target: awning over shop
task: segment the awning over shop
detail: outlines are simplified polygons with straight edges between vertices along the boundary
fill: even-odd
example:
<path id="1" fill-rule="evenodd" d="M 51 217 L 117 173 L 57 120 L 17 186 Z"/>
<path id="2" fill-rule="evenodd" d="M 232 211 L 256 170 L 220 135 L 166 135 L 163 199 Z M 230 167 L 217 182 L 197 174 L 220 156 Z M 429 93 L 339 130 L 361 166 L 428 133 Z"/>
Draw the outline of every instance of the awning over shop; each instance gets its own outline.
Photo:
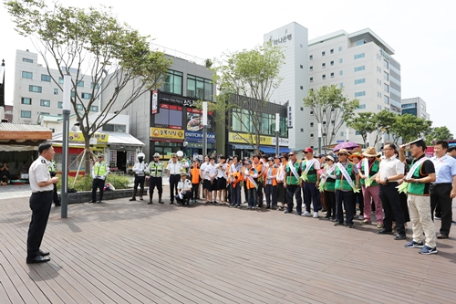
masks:
<path id="1" fill-rule="evenodd" d="M 108 135 L 107 139 L 107 143 L 102 143 L 105 145 L 117 146 L 121 146 L 126 147 L 124 146 L 133 147 L 141 147 L 145 145 L 145 144 L 128 133 L 118 132 L 111 132 L 103 131 L 103 133 Z M 62 133 L 58 133 L 53 135 L 53 141 L 56 142 L 62 142 Z M 70 142 L 70 145 L 73 146 L 81 145 L 83 148 L 84 144 L 85 143 L 77 142 Z"/>
<path id="2" fill-rule="evenodd" d="M 234 149 L 249 150 L 254 150 L 254 148 L 250 145 L 234 144 L 232 144 L 232 146 Z"/>
<path id="3" fill-rule="evenodd" d="M 260 146 L 259 149 L 263 152 L 267 154 L 275 154 L 276 150 L 275 147 L 265 146 Z M 290 151 L 290 149 L 285 147 L 279 147 L 279 153 L 289 153 Z"/>
<path id="4" fill-rule="evenodd" d="M 0 123 L 0 145 L 5 146 L 17 145 L 24 146 L 37 146 L 41 143 L 46 141 L 52 139 L 52 132 L 50 129 L 37 125 L 16 124 L 10 123 Z"/>

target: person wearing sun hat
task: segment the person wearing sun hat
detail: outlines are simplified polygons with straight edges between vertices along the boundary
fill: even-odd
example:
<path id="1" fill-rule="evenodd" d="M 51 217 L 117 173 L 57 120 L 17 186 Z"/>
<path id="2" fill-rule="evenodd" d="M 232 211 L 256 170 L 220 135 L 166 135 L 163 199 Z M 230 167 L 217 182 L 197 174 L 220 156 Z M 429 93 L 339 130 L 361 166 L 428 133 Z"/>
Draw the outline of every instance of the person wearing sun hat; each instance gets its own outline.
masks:
<path id="1" fill-rule="evenodd" d="M 373 199 L 375 206 L 375 213 L 377 221 L 377 228 L 383 228 L 383 216 L 382 205 L 379 194 L 379 185 L 375 179 L 379 171 L 380 165 L 380 160 L 377 158 L 378 154 L 374 147 L 369 147 L 362 153 L 365 157 L 361 163 L 361 166 L 359 171 L 360 181 L 362 188 L 364 199 L 364 219 L 362 224 L 371 224 L 371 200 Z"/>
<path id="2" fill-rule="evenodd" d="M 301 163 L 301 169 L 303 173 L 301 177 L 301 181 L 302 185 L 304 202 L 306 209 L 302 215 L 303 216 L 311 216 L 310 211 L 312 201 L 313 205 L 313 217 L 318 219 L 318 211 L 321 207 L 319 196 L 320 195 L 318 190 L 320 177 L 320 165 L 319 160 L 313 157 L 313 149 L 309 147 L 303 150 L 303 152 L 305 155 L 305 159 Z"/>
<path id="3" fill-rule="evenodd" d="M 357 167 L 352 163 L 348 161 L 349 152 L 345 149 L 340 149 L 338 152 L 339 162 L 336 166 L 335 172 L 336 178 L 335 186 L 336 194 L 336 217 L 337 221 L 334 226 L 340 226 L 344 224 L 344 218 L 342 204 L 345 210 L 346 218 L 346 225 L 350 228 L 354 228 L 353 219 L 354 212 L 353 207 L 353 190 L 359 188 L 359 176 Z"/>
<path id="4" fill-rule="evenodd" d="M 363 194 L 361 191 L 357 193 L 354 193 L 354 198 L 353 202 L 354 208 L 354 215 L 356 218 L 356 205 L 358 204 L 360 212 L 358 219 L 363 221 L 364 217 L 363 215 L 364 213 L 364 201 Z M 361 163 L 363 158 L 363 156 L 360 151 L 354 150 L 356 151 L 353 151 L 349 158 L 357 168 L 359 172 L 361 167 Z"/>
<path id="5" fill-rule="evenodd" d="M 336 167 L 335 165 L 333 156 L 327 155 L 325 158 L 325 164 L 323 172 L 321 176 L 321 180 L 320 184 L 323 184 L 324 193 L 326 204 L 327 211 L 326 216 L 322 219 L 327 220 L 335 221 L 336 214 L 335 203 L 335 178 L 336 180 L 335 171 Z"/>

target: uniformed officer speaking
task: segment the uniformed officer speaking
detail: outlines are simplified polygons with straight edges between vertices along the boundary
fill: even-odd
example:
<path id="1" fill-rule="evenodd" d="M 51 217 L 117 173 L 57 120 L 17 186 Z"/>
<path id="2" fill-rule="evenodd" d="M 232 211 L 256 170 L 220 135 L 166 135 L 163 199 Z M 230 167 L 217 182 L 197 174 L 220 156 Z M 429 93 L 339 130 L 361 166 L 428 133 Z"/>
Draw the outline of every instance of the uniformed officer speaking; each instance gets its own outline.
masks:
<path id="1" fill-rule="evenodd" d="M 42 143 L 39 147 L 40 156 L 32 164 L 29 169 L 29 181 L 32 192 L 29 202 L 32 213 L 31 221 L 29 227 L 27 241 L 27 256 L 26 260 L 27 264 L 34 263 L 41 263 L 49 261 L 49 252 L 45 252 L 39 249 L 44 235 L 51 208 L 54 185 L 58 183 L 59 179 L 58 177 L 51 177 L 49 171 L 49 165 L 55 154 L 54 149 L 50 143 Z"/>
<path id="2" fill-rule="evenodd" d="M 162 196 L 163 189 L 162 186 L 162 176 L 164 169 L 164 164 L 158 160 L 160 159 L 160 153 L 155 153 L 153 156 L 153 161 L 151 161 L 145 172 L 146 172 L 147 178 L 150 178 L 149 193 L 149 201 L 148 205 L 153 203 L 153 196 L 155 187 L 157 187 L 158 192 L 159 196 L 159 203 L 163 205 Z"/>

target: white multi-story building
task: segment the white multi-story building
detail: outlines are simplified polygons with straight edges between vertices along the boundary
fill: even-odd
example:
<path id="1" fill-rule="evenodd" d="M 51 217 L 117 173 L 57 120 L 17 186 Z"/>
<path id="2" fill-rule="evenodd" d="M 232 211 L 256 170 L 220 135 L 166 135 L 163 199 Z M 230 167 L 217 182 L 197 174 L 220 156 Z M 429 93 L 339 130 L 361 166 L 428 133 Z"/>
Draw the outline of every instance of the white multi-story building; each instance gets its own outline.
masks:
<path id="1" fill-rule="evenodd" d="M 287 126 L 289 127 L 289 147 L 292 149 L 300 149 L 309 146 L 310 142 L 309 134 L 310 130 L 308 122 L 309 120 L 309 111 L 303 107 L 303 100 L 307 95 L 309 87 L 308 74 L 308 29 L 297 23 L 293 22 L 264 35 L 264 43 L 269 41 L 276 46 L 281 46 L 285 57 L 285 62 L 280 71 L 280 75 L 283 79 L 280 85 L 274 92 L 271 98 L 270 102 L 288 106 Z"/>
<path id="2" fill-rule="evenodd" d="M 385 42 L 370 29 L 364 29 L 350 34 L 343 30 L 310 40 L 308 44 L 308 78 L 310 90 L 317 90 L 322 86 L 336 85 L 344 88 L 343 93 L 349 99 L 359 99 L 360 105 L 356 112 L 378 112 L 384 109 L 401 114 L 401 95 L 400 64 L 391 57 L 394 53 L 394 49 Z M 363 143 L 362 137 L 353 130 L 348 129 L 348 137 L 346 127 L 342 126 L 335 136 L 334 140 L 331 144 L 348 140 L 358 143 Z M 316 147 L 318 143 L 318 124 L 311 112 L 310 120 L 304 119 L 306 124 L 306 135 L 310 140 L 310 145 Z M 367 142 L 372 144 L 376 134 L 370 134 Z"/>
<path id="3" fill-rule="evenodd" d="M 62 115 L 62 107 L 63 95 L 61 91 L 51 78 L 57 79 L 63 88 L 63 81 L 58 70 L 54 69 L 50 69 L 51 76 L 46 67 L 38 63 L 38 54 L 28 51 L 16 50 L 14 93 L 13 101 L 14 105 L 14 113 L 13 117 L 14 123 L 27 123 L 25 124 L 36 123 L 39 119 L 40 115 Z M 82 101 L 91 99 L 93 85 L 90 77 L 83 77 L 79 76 L 82 80 L 78 82 L 79 92 Z M 100 111 L 100 104 L 90 106 L 90 111 L 95 113 Z M 76 78 L 77 69 L 70 68 L 70 74 Z M 82 104 L 78 105 L 82 111 Z M 74 113 L 73 108 L 70 113 Z"/>
<path id="4" fill-rule="evenodd" d="M 410 98 L 402 99 L 401 102 L 402 114 L 411 114 L 423 119 L 430 120 L 430 116 L 427 112 L 427 108 L 426 103 L 424 100 L 419 97 L 414 97 L 416 98 Z"/>

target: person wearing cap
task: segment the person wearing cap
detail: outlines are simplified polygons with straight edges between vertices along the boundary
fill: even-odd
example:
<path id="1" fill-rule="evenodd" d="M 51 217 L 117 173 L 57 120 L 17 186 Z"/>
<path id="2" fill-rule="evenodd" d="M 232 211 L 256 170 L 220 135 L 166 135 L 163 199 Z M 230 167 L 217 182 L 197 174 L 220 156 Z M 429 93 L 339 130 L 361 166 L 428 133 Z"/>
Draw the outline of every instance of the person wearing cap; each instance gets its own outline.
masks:
<path id="1" fill-rule="evenodd" d="M 245 162 L 245 170 L 243 174 L 246 188 L 247 188 L 248 198 L 248 205 L 247 209 L 257 209 L 257 190 L 259 182 L 258 179 L 258 172 L 254 166 L 253 165 L 252 161 L 248 160 L 246 161 Z"/>
<path id="2" fill-rule="evenodd" d="M 364 220 L 364 201 L 363 192 L 357 192 L 359 193 L 354 193 L 353 198 L 354 217 L 356 217 L 356 205 L 358 204 L 360 212 L 358 219 L 360 220 Z M 363 158 L 362 154 L 361 153 L 356 151 L 352 153 L 349 157 L 350 161 L 351 160 L 358 170 L 358 174 L 360 170 Z M 361 179 L 360 182 L 361 184 Z"/>
<path id="3" fill-rule="evenodd" d="M 182 170 L 183 171 L 187 172 L 187 171 L 190 166 L 188 161 L 185 156 L 184 158 L 184 153 L 182 151 L 178 151 L 176 154 L 177 158 L 177 161 L 181 164 Z"/>
<path id="4" fill-rule="evenodd" d="M 136 201 L 136 196 L 138 185 L 140 186 L 140 192 L 139 194 L 140 200 L 143 200 L 144 187 L 145 177 L 145 172 L 147 168 L 147 164 L 145 163 L 144 158 L 145 157 L 144 153 L 139 153 L 137 157 L 137 161 L 134 165 L 132 169 L 135 175 L 133 193 L 132 197 L 129 201 Z"/>
<path id="5" fill-rule="evenodd" d="M 277 210 L 281 212 L 286 201 L 286 193 L 285 189 L 283 185 L 285 176 L 285 169 L 286 163 L 285 156 L 276 155 L 274 159 L 274 163 L 277 167 L 277 174 L 276 178 L 277 184 Z M 282 159 L 284 159 L 283 163 Z"/>
<path id="6" fill-rule="evenodd" d="M 229 191 L 231 195 L 230 207 L 235 207 L 240 208 L 241 202 L 241 186 L 240 182 L 243 180 L 242 171 L 242 165 L 239 163 L 237 154 L 233 158 L 232 163 L 227 171 L 227 176 L 229 184 Z"/>
<path id="7" fill-rule="evenodd" d="M 324 154 L 320 154 L 318 158 L 319 159 L 320 167 L 320 173 L 323 172 L 326 166 L 326 155 Z M 322 209 L 321 210 L 322 212 L 326 212 L 327 210 L 326 202 L 324 192 L 319 194 L 320 201 Z M 321 173 L 320 175 L 320 181 L 321 179 Z"/>
<path id="8" fill-rule="evenodd" d="M 269 156 L 268 161 L 268 167 L 266 170 L 266 177 L 264 183 L 264 190 L 266 198 L 266 209 L 271 209 L 271 208 L 275 209 L 277 206 L 277 176 L 278 166 L 274 164 L 274 158 Z"/>
<path id="9" fill-rule="evenodd" d="M 379 173 L 380 165 L 380 160 L 377 158 L 378 154 L 374 147 L 368 147 L 363 153 L 364 158 L 362 161 L 361 166 L 359 171 L 360 181 L 362 187 L 364 204 L 364 216 L 362 224 L 372 224 L 371 205 L 371 201 L 374 201 L 375 208 L 375 212 L 377 223 L 377 228 L 383 228 L 383 214 L 382 205 L 379 194 L 379 185 L 376 181 L 377 174 Z M 371 181 L 366 183 L 366 179 L 367 180 Z"/>
<path id="10" fill-rule="evenodd" d="M 306 210 L 302 215 L 307 217 L 311 216 L 310 210 L 311 208 L 311 201 L 313 204 L 313 211 L 314 209 L 313 217 L 318 219 L 318 211 L 321 207 L 319 196 L 320 196 L 318 189 L 319 185 L 320 175 L 319 171 L 320 169 L 320 165 L 319 160 L 313 157 L 313 149 L 309 147 L 303 150 L 305 157 L 301 164 L 303 175 L 306 175 L 306 179 L 301 178 L 300 182 L 302 186 L 303 192 L 304 202 Z"/>
<path id="11" fill-rule="evenodd" d="M 436 241 L 435 226 L 432 220 L 430 198 L 430 184 L 436 181 L 435 167 L 433 162 L 425 156 L 426 146 L 425 141 L 421 139 L 414 142 L 410 143 L 410 153 L 414 160 L 406 159 L 404 153 L 406 145 L 400 146 L 399 154 L 401 162 L 406 162 L 410 164 L 411 168 L 404 180 L 407 184 L 408 195 L 407 199 L 413 232 L 413 240 L 403 246 L 407 248 L 421 248 L 420 254 L 428 255 L 437 253 Z"/>
<path id="12" fill-rule="evenodd" d="M 100 154 L 97 161 L 92 168 L 92 176 L 93 180 L 92 187 L 92 198 L 91 203 L 95 203 L 96 201 L 96 192 L 98 188 L 100 191 L 99 199 L 96 203 L 101 203 L 103 198 L 103 191 L 107 174 L 109 174 L 110 170 L 107 164 L 104 160 L 104 155 Z"/>
<path id="13" fill-rule="evenodd" d="M 198 159 L 194 159 L 191 167 L 190 168 L 190 172 L 192 187 L 192 193 L 191 198 L 193 202 L 196 202 L 197 200 L 199 187 L 200 185 L 200 170 L 198 164 L 199 164 Z"/>
<path id="14" fill-rule="evenodd" d="M 284 187 L 287 192 L 287 208 L 284 212 L 285 214 L 289 214 L 293 213 L 293 202 L 294 196 L 296 199 L 296 210 L 298 215 L 302 215 L 302 202 L 300 182 L 300 178 L 302 173 L 301 166 L 297 159 L 296 151 L 289 152 L 289 161 L 285 168 L 285 172 Z"/>
<path id="15" fill-rule="evenodd" d="M 434 146 L 435 156 L 431 159 L 434 164 L 436 175 L 436 179 L 435 183 L 432 183 L 430 187 L 431 209 L 431 216 L 439 205 L 441 214 L 441 221 L 440 232 L 437 236 L 438 239 L 444 239 L 448 238 L 452 222 L 452 201 L 456 196 L 456 160 L 447 154 L 448 146 L 448 142 L 444 141 L 437 141 Z"/>
<path id="16" fill-rule="evenodd" d="M 256 194 L 257 200 L 257 204 L 260 209 L 263 205 L 263 193 L 264 183 L 266 171 L 266 166 L 263 158 L 261 162 L 260 160 L 260 155 L 254 154 L 253 159 L 252 166 L 256 169 L 258 176 L 257 180 L 258 179 L 257 196 Z"/>
<path id="17" fill-rule="evenodd" d="M 339 162 L 336 166 L 335 172 L 336 178 L 335 184 L 336 198 L 336 217 L 337 221 L 334 226 L 339 226 L 344 224 L 344 218 L 343 209 L 345 209 L 346 221 L 347 228 L 354 228 L 353 219 L 354 212 L 353 207 L 353 189 L 359 188 L 359 179 L 358 170 L 354 164 L 348 161 L 349 152 L 345 149 L 339 149 L 338 154 Z"/>
<path id="18" fill-rule="evenodd" d="M 163 189 L 162 184 L 162 177 L 164 169 L 164 164 L 160 160 L 160 154 L 156 152 L 153 156 L 153 162 L 152 160 L 145 171 L 146 178 L 149 178 L 149 200 L 148 204 L 153 204 L 153 195 L 156 187 L 158 192 L 159 198 L 159 203 L 163 205 L 162 196 Z"/>
<path id="19" fill-rule="evenodd" d="M 207 194 L 208 190 L 206 187 L 207 185 L 208 184 L 204 183 L 205 178 L 204 175 L 206 168 L 210 163 L 210 160 L 208 155 L 207 154 L 204 158 L 204 162 L 200 165 L 200 175 L 202 182 L 203 180 L 203 186 L 202 184 L 203 191 L 202 198 L 206 199 L 207 198 Z"/>
<path id="20" fill-rule="evenodd" d="M 171 156 L 171 161 L 169 161 L 166 169 L 168 173 L 169 182 L 170 188 L 170 204 L 174 204 L 175 193 L 177 196 L 177 186 L 180 180 L 180 175 L 183 169 L 182 166 L 181 162 L 178 161 L 176 153 L 172 153 Z"/>
<path id="21" fill-rule="evenodd" d="M 327 220 L 335 221 L 336 216 L 335 199 L 335 181 L 336 177 L 335 172 L 336 167 L 334 162 L 334 158 L 330 155 L 325 156 L 325 164 L 323 172 L 321 175 L 321 180 L 319 184 L 324 183 L 323 187 L 324 191 L 323 193 L 325 197 L 327 211 L 326 216 L 322 219 Z"/>
<path id="22" fill-rule="evenodd" d="M 187 172 L 183 171 L 180 174 L 180 179 L 177 185 L 177 192 L 178 190 L 176 197 L 177 202 L 178 202 L 184 206 L 189 206 L 190 200 L 192 196 L 192 183 L 191 181 L 187 179 Z"/>
<path id="23" fill-rule="evenodd" d="M 217 171 L 217 175 L 216 179 L 217 185 L 217 189 L 216 196 L 214 200 L 216 200 L 218 195 L 218 202 L 221 204 L 227 204 L 227 198 L 226 183 L 227 185 L 226 176 L 227 166 L 226 161 L 226 157 L 222 155 L 220 155 L 218 159 L 218 164 L 216 165 Z"/>

